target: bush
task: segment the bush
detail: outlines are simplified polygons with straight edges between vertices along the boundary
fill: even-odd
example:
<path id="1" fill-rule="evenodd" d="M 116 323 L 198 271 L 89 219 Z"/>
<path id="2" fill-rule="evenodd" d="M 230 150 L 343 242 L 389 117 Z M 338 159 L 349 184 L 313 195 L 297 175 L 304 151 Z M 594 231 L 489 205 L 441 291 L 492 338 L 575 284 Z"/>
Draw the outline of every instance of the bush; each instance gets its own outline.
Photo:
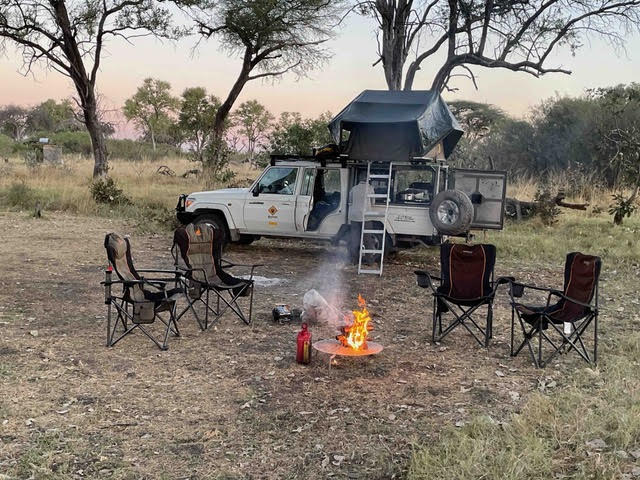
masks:
<path id="1" fill-rule="evenodd" d="M 107 204 L 117 204 L 124 205 L 132 203 L 123 193 L 122 189 L 118 188 L 112 177 L 106 177 L 108 178 L 95 180 L 90 186 L 91 194 L 96 203 Z"/>
<path id="2" fill-rule="evenodd" d="M 9 137 L 3 134 L 0 134 L 0 157 L 7 157 L 14 152 L 15 146 L 15 142 Z"/>
<path id="3" fill-rule="evenodd" d="M 540 217 L 544 225 L 550 226 L 556 223 L 561 212 L 555 202 L 555 197 L 551 194 L 549 189 L 539 187 L 535 195 L 534 200 L 537 204 L 536 207 L 535 214 Z"/>
<path id="4" fill-rule="evenodd" d="M 621 193 L 612 195 L 614 202 L 609 208 L 608 211 L 609 214 L 613 215 L 613 221 L 615 225 L 622 225 L 624 217 L 629 217 L 636 211 L 637 207 L 635 203 L 635 195 L 628 199 L 625 199 Z"/>
<path id="5" fill-rule="evenodd" d="M 23 182 L 13 182 L 6 191 L 5 202 L 9 207 L 17 207 L 23 209 L 30 209 L 34 207 L 36 203 L 40 200 L 39 196 L 35 190 L 28 186 Z"/>

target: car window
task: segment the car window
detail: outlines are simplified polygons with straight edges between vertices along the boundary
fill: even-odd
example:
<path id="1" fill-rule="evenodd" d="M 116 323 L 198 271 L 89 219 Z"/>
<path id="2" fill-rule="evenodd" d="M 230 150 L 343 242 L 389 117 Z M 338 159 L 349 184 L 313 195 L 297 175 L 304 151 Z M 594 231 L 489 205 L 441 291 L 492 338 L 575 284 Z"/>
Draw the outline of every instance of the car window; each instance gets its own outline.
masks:
<path id="1" fill-rule="evenodd" d="M 258 185 L 258 192 L 261 194 L 272 194 L 293 195 L 295 191 L 295 187 L 298 169 L 294 167 L 272 167 L 261 178 Z"/>
<path id="2" fill-rule="evenodd" d="M 313 191 L 313 181 L 315 172 L 315 168 L 306 168 L 304 171 L 303 181 L 300 195 L 307 196 L 312 195 Z"/>

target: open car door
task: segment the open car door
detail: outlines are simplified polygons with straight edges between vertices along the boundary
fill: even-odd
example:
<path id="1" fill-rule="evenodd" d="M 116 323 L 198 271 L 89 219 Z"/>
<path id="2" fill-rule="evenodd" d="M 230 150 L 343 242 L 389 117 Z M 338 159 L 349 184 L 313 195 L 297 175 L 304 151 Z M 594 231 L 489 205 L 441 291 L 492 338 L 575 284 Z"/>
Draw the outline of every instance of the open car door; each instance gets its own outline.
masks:
<path id="1" fill-rule="evenodd" d="M 507 171 L 460 169 L 454 169 L 453 174 L 453 188 L 463 192 L 469 197 L 474 208 L 474 212 L 470 229 L 502 229 L 504 221 L 504 209 L 506 193 L 506 183 Z"/>

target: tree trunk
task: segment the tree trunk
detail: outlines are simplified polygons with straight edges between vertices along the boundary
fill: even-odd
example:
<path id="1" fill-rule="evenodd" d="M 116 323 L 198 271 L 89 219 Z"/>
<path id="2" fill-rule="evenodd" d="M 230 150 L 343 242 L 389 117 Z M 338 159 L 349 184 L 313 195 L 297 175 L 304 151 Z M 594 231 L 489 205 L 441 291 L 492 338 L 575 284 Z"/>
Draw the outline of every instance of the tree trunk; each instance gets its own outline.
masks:
<path id="1" fill-rule="evenodd" d="M 226 99 L 217 110 L 214 122 L 212 142 L 214 146 L 213 158 L 208 159 L 206 167 L 212 173 L 216 173 L 218 169 L 222 167 L 222 142 L 224 142 L 224 137 L 225 123 L 233 106 L 244 86 L 249 80 L 250 74 L 252 67 L 251 58 L 252 50 L 248 47 L 245 53 L 242 68 L 237 78 Z"/>
<path id="2" fill-rule="evenodd" d="M 156 144 L 155 135 L 153 129 L 154 128 L 149 127 L 149 129 L 151 137 L 152 144 L 152 148 L 155 153 L 156 150 Z"/>
<path id="3" fill-rule="evenodd" d="M 70 76 L 74 83 L 82 107 L 85 124 L 91 138 L 94 161 L 93 177 L 105 177 L 108 172 L 108 156 L 104 137 L 98 115 L 98 110 L 95 92 L 95 84 L 90 80 L 85 67 L 82 54 L 76 40 L 74 29 L 71 25 L 65 2 L 61 1 L 51 2 L 54 11 L 56 21 L 62 31 L 63 43 L 62 47 L 71 66 Z"/>
<path id="4" fill-rule="evenodd" d="M 97 112 L 97 107 L 93 93 L 91 95 L 92 99 L 87 101 L 84 106 L 84 114 L 85 124 L 91 139 L 94 158 L 94 164 L 93 177 L 105 177 L 108 172 L 108 155 L 104 136 Z"/>

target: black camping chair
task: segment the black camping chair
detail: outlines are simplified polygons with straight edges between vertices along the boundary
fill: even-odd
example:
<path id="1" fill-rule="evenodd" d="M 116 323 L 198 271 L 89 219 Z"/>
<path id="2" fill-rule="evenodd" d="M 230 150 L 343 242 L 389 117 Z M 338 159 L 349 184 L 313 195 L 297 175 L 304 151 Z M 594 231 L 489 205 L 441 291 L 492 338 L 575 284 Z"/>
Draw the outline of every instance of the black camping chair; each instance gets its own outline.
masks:
<path id="1" fill-rule="evenodd" d="M 516 356 L 526 345 L 537 368 L 542 367 L 549 363 L 558 353 L 566 353 L 574 351 L 589 364 L 595 364 L 597 360 L 598 289 L 601 261 L 600 257 L 573 252 L 567 255 L 564 272 L 564 287 L 562 291 L 525 284 L 513 281 L 509 290 L 511 299 L 512 312 L 511 327 L 511 356 Z M 526 288 L 545 293 L 547 297 L 544 305 L 527 305 L 515 300 L 524 295 Z M 520 324 L 523 340 L 514 350 L 515 322 L 516 317 Z M 585 343 L 585 331 L 593 323 L 593 345 L 591 353 Z M 547 358 L 543 358 L 543 342 L 551 346 L 551 353 Z M 532 343 L 537 335 L 537 340 L 535 348 Z"/>
<path id="2" fill-rule="evenodd" d="M 107 304 L 107 346 L 113 346 L 123 338 L 138 328 L 162 350 L 166 350 L 169 333 L 179 336 L 176 314 L 176 300 L 184 291 L 180 288 L 167 288 L 167 284 L 175 282 L 175 278 L 148 278 L 140 274 L 146 273 L 159 274 L 174 274 L 173 270 L 136 270 L 133 264 L 129 239 L 114 233 L 105 235 L 104 245 L 106 250 L 109 263 L 106 273 L 105 281 L 101 282 L 105 287 L 105 304 Z M 157 319 L 165 326 L 163 341 L 158 340 L 151 332 L 150 326 Z M 119 295 L 113 292 L 112 285 L 122 285 L 122 291 Z M 118 314 L 112 325 L 112 306 Z M 123 332 L 119 336 L 115 335 L 120 324 L 123 328 Z M 116 273 L 118 280 L 112 279 L 112 269 Z M 168 312 L 168 319 L 161 316 L 162 312 Z"/>
<path id="3" fill-rule="evenodd" d="M 174 234 L 174 243 L 172 249 L 176 270 L 180 272 L 187 302 L 187 307 L 178 315 L 178 319 L 189 310 L 193 312 L 202 330 L 207 329 L 209 325 L 209 311 L 217 318 L 222 316 L 227 310 L 231 310 L 248 326 L 252 320 L 254 285 L 253 276 L 255 268 L 263 265 L 253 265 L 235 264 L 222 259 L 222 244 L 220 232 L 210 224 L 190 224 L 177 229 Z M 229 274 L 224 270 L 235 267 L 250 267 L 250 274 L 248 279 L 237 278 Z M 205 305 L 205 316 L 202 320 L 194 307 L 197 301 Z M 248 304 L 248 315 L 244 312 L 239 303 L 240 297 L 249 297 Z M 215 307 L 210 303 L 210 291 L 216 295 Z"/>
<path id="4" fill-rule="evenodd" d="M 494 282 L 494 268 L 496 257 L 496 248 L 492 245 L 443 244 L 441 248 L 441 278 L 422 270 L 416 271 L 418 286 L 432 290 L 434 300 L 433 311 L 433 343 L 441 340 L 458 326 L 463 326 L 481 346 L 487 347 L 492 334 L 493 303 L 498 285 L 509 282 L 507 278 L 500 278 Z M 487 315 L 481 323 L 472 316 L 479 308 L 487 305 Z M 450 311 L 455 318 L 443 329 L 442 314 Z M 434 286 L 434 281 L 440 283 Z"/>

